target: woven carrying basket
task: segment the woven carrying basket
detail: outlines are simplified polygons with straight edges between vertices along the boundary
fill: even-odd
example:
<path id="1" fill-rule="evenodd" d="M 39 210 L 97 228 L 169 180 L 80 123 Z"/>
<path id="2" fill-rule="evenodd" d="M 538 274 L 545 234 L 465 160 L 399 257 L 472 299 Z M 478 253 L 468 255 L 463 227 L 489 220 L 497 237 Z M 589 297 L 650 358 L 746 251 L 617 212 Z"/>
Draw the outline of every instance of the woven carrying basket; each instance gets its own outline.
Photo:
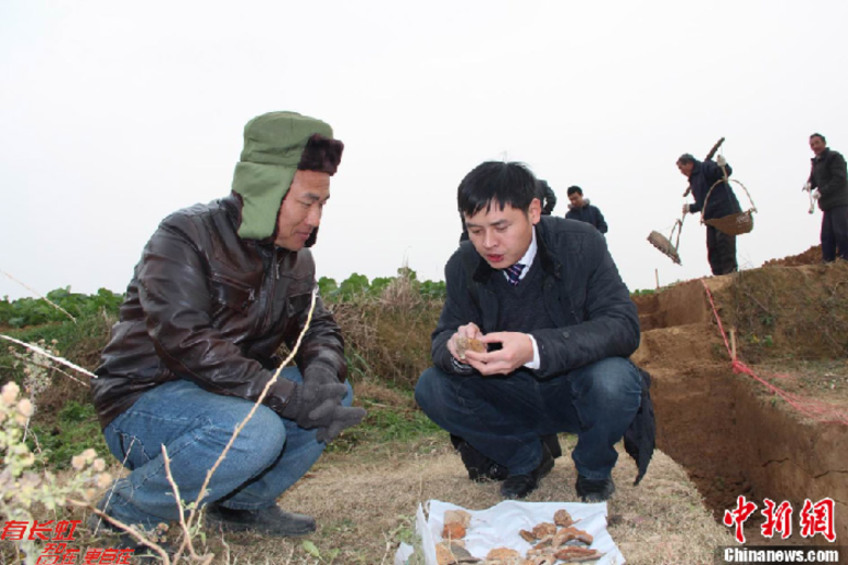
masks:
<path id="1" fill-rule="evenodd" d="M 706 224 L 713 227 L 726 234 L 734 236 L 744 234 L 753 230 L 753 218 L 752 214 L 753 210 L 729 215 L 719 218 L 705 220 Z"/>
<path id="2" fill-rule="evenodd" d="M 753 228 L 753 218 L 752 214 L 757 211 L 749 192 L 745 186 L 737 180 L 728 178 L 726 172 L 723 168 L 724 178 L 717 181 L 711 186 L 705 198 L 701 213 L 701 222 L 713 227 L 728 235 L 734 236 L 749 233 Z M 709 198 L 713 190 L 717 186 L 723 182 L 736 184 L 742 188 L 751 205 L 750 209 L 746 211 L 732 214 L 718 218 L 703 220 L 703 214 L 706 209 Z"/>

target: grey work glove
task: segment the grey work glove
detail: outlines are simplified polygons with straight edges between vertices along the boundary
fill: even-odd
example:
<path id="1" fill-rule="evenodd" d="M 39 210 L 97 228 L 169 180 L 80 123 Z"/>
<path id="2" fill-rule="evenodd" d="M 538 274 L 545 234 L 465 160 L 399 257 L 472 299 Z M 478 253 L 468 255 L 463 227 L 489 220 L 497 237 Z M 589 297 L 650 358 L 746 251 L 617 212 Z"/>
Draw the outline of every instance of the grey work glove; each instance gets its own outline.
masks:
<path id="1" fill-rule="evenodd" d="M 271 390 L 272 396 L 278 385 L 282 385 L 284 390 L 288 390 L 288 400 L 282 408 L 276 410 L 282 417 L 293 420 L 301 427 L 307 429 L 327 427 L 333 422 L 336 407 L 341 407 L 341 400 L 347 392 L 347 388 L 343 383 L 325 384 L 310 382 L 299 384 L 283 378 L 287 383 L 277 383 Z"/>
<path id="2" fill-rule="evenodd" d="M 331 422 L 326 426 L 318 427 L 316 434 L 317 441 L 328 443 L 337 437 L 342 430 L 357 424 L 363 419 L 366 414 L 365 410 L 361 408 L 344 407 L 340 405 L 335 407 Z M 303 372 L 303 379 L 304 383 L 324 385 L 338 383 L 338 373 L 331 364 L 323 361 L 319 357 L 305 368 Z"/>
<path id="3" fill-rule="evenodd" d="M 330 384 L 339 383 L 338 372 L 328 363 L 317 359 L 308 365 L 303 372 L 303 383 Z"/>
<path id="4" fill-rule="evenodd" d="M 319 428 L 316 434 L 316 441 L 328 443 L 337 437 L 344 429 L 359 424 L 366 415 L 366 409 L 359 407 L 352 407 L 338 406 L 334 409 L 332 422 L 327 426 Z"/>

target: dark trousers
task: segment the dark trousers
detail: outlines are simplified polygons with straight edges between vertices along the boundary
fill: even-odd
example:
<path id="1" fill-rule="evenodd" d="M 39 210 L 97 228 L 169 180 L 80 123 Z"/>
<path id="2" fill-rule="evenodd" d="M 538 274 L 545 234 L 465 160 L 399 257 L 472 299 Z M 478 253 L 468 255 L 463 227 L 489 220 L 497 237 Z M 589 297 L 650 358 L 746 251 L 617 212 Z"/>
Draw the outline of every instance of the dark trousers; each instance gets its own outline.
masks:
<path id="1" fill-rule="evenodd" d="M 614 356 L 544 381 L 536 380 L 529 371 L 517 371 L 506 377 L 461 376 L 448 374 L 433 366 L 422 374 L 416 386 L 415 399 L 424 412 L 438 425 L 452 434 L 463 438 L 478 451 L 490 459 L 508 468 L 510 474 L 527 474 L 538 466 L 542 458 L 541 436 L 565 432 L 578 434 L 578 442 L 572 456 L 579 474 L 591 479 L 608 478 L 618 458 L 614 446 L 623 436 L 638 410 L 641 399 L 641 374 L 629 360 Z"/>
<path id="2" fill-rule="evenodd" d="M 848 261 L 848 206 L 841 206 L 823 212 L 821 235 L 822 257 L 825 262 L 833 261 L 837 256 Z"/>
<path id="3" fill-rule="evenodd" d="M 707 242 L 708 258 L 713 275 L 721 275 L 737 271 L 738 267 L 736 257 L 736 236 L 728 235 L 712 226 L 707 226 Z"/>

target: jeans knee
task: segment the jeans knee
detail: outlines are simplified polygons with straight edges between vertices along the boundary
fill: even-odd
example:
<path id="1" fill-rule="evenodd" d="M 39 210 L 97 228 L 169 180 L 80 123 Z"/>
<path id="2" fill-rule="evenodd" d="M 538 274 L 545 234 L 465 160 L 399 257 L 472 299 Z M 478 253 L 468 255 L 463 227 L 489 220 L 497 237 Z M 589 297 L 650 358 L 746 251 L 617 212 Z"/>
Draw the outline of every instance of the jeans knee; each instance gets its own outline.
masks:
<path id="1" fill-rule="evenodd" d="M 278 458 L 286 441 L 286 432 L 284 423 L 277 413 L 263 405 L 259 407 L 237 437 L 232 447 L 233 452 L 245 457 L 245 462 L 251 461 L 260 467 L 268 466 Z"/>
<path id="2" fill-rule="evenodd" d="M 341 404 L 346 407 L 352 406 L 354 394 L 352 386 L 349 380 L 346 380 L 344 383 L 347 388 L 345 395 L 342 399 Z"/>
<path id="3" fill-rule="evenodd" d="M 440 372 L 432 366 L 422 373 L 417 382 L 414 392 L 414 398 L 418 406 L 426 412 L 429 412 L 433 398 L 437 395 L 436 391 L 439 386 Z"/>
<path id="4" fill-rule="evenodd" d="M 630 404 L 634 403 L 638 406 L 641 395 L 641 376 L 638 370 L 629 360 L 617 357 L 605 359 L 594 364 L 586 376 L 590 383 L 586 392 L 587 396 L 596 403 L 603 406 L 618 406 L 625 407 Z"/>

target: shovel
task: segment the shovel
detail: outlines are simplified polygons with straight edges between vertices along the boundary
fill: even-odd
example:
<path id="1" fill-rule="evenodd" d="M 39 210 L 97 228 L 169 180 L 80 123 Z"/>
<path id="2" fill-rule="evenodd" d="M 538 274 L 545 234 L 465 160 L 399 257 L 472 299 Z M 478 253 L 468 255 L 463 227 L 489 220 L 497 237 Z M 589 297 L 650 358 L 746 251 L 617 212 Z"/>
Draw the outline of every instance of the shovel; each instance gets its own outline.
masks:
<path id="1" fill-rule="evenodd" d="M 678 250 L 679 240 L 682 227 L 686 214 L 684 213 L 680 219 L 676 220 L 668 237 L 665 236 L 657 231 L 652 231 L 649 235 L 647 239 L 651 244 L 674 261 L 678 265 L 682 265 Z M 674 235 L 677 229 L 676 239 Z M 674 238 L 674 244 L 670 243 Z"/>

